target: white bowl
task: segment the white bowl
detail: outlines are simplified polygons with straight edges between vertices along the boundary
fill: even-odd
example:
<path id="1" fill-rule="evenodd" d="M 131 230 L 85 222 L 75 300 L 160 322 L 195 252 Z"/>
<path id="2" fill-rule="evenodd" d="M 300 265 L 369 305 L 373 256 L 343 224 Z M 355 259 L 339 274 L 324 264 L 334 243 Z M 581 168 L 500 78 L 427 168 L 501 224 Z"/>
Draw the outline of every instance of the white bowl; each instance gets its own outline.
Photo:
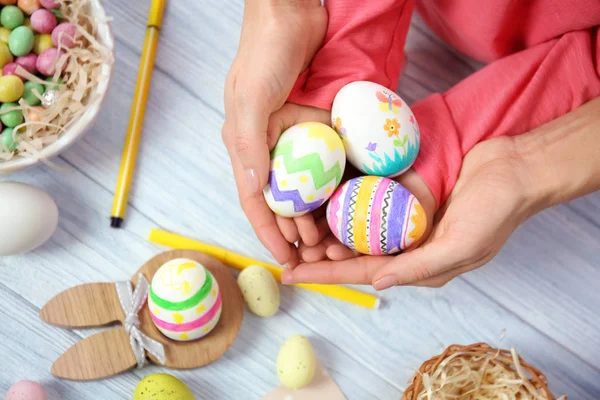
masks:
<path id="1" fill-rule="evenodd" d="M 50 159 L 56 156 L 69 147 L 86 132 L 92 127 L 95 122 L 105 98 L 112 76 L 114 62 L 108 65 L 104 65 L 102 70 L 101 79 L 90 97 L 100 97 L 93 106 L 88 109 L 72 123 L 68 129 L 62 133 L 59 139 L 41 150 L 36 158 L 24 157 L 15 157 L 8 161 L 0 161 L 0 176 L 7 176 L 16 172 L 35 165 L 39 163 L 39 159 Z M 114 60 L 114 36 L 107 20 L 107 16 L 103 6 L 101 0 L 89 0 L 90 6 L 90 14 L 97 17 L 100 22 L 98 26 L 96 39 L 108 48 L 113 55 Z"/>

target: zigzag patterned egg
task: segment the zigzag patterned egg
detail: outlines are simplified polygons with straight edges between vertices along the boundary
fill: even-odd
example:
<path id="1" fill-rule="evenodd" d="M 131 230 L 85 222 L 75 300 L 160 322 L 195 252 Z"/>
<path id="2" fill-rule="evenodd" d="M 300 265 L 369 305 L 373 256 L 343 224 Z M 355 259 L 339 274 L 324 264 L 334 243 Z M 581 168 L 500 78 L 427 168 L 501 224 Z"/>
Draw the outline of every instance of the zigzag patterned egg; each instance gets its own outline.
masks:
<path id="1" fill-rule="evenodd" d="M 408 247 L 423 236 L 426 228 L 427 221 L 424 209 L 416 198 L 405 187 L 390 179 L 376 176 L 365 176 L 349 180 L 336 191 L 329 202 L 326 215 L 330 229 L 339 240 L 348 247 L 362 254 L 379 255 L 393 254 Z"/>
<path id="2" fill-rule="evenodd" d="M 180 258 L 171 260 L 160 267 L 152 279 L 148 299 L 148 306 L 152 320 L 161 333 L 172 340 L 181 341 L 189 341 L 198 339 L 210 333 L 218 323 L 222 309 L 222 299 L 218 284 L 213 275 L 202 265 L 192 260 Z"/>
<path id="3" fill-rule="evenodd" d="M 342 141 L 333 129 L 324 124 L 316 122 L 306 122 L 291 127 L 282 133 L 277 144 L 271 153 L 271 164 L 268 184 L 263 191 L 267 204 L 276 214 L 286 217 L 297 217 L 313 211 L 329 199 L 339 184 L 344 173 L 346 158 L 345 150 Z"/>
<path id="4" fill-rule="evenodd" d="M 393 91 L 373 82 L 357 81 L 346 85 L 337 94 L 332 105 L 332 124 L 343 140 L 346 149 L 348 161 L 365 174 L 389 177 L 395 177 L 409 169 L 416 159 L 420 146 L 420 131 L 414 114 L 405 102 Z"/>

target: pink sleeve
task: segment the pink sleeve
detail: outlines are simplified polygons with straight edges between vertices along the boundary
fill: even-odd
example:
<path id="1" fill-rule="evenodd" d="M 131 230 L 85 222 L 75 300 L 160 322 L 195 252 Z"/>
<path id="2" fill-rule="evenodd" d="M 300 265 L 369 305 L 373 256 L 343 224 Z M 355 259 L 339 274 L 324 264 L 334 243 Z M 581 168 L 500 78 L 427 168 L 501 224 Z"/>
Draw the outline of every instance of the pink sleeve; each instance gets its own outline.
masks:
<path id="1" fill-rule="evenodd" d="M 414 167 L 432 191 L 439 206 L 445 201 L 456 183 L 464 155 L 477 143 L 494 137 L 524 133 L 573 110 L 590 100 L 600 95 L 600 30 L 596 27 L 589 30 L 570 32 L 557 39 L 537 45 L 494 62 L 467 78 L 444 94 L 434 94 L 412 106 L 421 130 L 421 148 Z"/>
<path id="2" fill-rule="evenodd" d="M 364 80 L 376 82 L 395 91 L 403 62 L 403 50 L 414 6 L 414 0 L 328 0 L 326 4 L 328 15 L 328 28 L 323 46 L 315 56 L 309 68 L 300 76 L 288 98 L 288 102 L 330 110 L 335 95 L 344 85 L 353 81 Z"/>

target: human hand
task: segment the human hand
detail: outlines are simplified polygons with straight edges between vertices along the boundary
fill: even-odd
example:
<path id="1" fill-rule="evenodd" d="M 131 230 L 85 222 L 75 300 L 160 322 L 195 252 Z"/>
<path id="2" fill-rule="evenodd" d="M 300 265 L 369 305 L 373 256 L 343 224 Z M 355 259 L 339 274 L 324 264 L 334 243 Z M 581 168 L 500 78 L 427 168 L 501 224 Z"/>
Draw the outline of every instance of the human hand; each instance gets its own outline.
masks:
<path id="1" fill-rule="evenodd" d="M 283 106 L 300 73 L 307 67 L 324 38 L 327 22 L 326 11 L 319 0 L 308 0 L 291 2 L 276 0 L 248 1 L 246 4 L 238 53 L 230 69 L 225 86 L 225 122 L 221 133 L 231 159 L 241 205 L 259 239 L 270 251 L 278 262 L 295 264 L 296 248 L 288 243 L 279 229 L 274 215 L 265 202 L 262 191 L 268 180 L 269 162 L 269 153 L 277 141 L 281 131 L 269 128 L 269 117 Z"/>
<path id="2" fill-rule="evenodd" d="M 527 187 L 525 167 L 515 151 L 512 138 L 499 138 L 478 144 L 466 156 L 456 185 L 444 206 L 437 212 L 432 231 L 428 238 L 420 247 L 396 256 L 362 256 L 343 261 L 324 261 L 301 265 L 292 271 L 285 271 L 281 278 L 283 283 L 332 283 L 373 284 L 378 291 L 397 285 L 406 285 L 440 287 L 458 275 L 484 265 L 495 256 L 515 229 L 536 211 L 535 201 Z"/>

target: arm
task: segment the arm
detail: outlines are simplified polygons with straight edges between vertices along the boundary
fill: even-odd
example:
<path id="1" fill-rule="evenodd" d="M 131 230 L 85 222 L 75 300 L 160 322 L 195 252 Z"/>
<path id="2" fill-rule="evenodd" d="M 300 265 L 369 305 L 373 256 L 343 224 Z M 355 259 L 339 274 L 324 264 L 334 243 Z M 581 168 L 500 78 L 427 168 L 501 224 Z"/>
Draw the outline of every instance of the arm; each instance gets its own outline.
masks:
<path id="1" fill-rule="evenodd" d="M 403 63 L 403 50 L 414 6 L 414 0 L 379 0 L 375 1 L 355 0 L 331 0 L 326 2 L 328 14 L 328 28 L 322 48 L 316 54 L 309 68 L 301 74 L 288 98 L 288 102 L 330 110 L 335 95 L 345 84 L 359 80 L 366 80 L 378 83 L 395 91 Z"/>

